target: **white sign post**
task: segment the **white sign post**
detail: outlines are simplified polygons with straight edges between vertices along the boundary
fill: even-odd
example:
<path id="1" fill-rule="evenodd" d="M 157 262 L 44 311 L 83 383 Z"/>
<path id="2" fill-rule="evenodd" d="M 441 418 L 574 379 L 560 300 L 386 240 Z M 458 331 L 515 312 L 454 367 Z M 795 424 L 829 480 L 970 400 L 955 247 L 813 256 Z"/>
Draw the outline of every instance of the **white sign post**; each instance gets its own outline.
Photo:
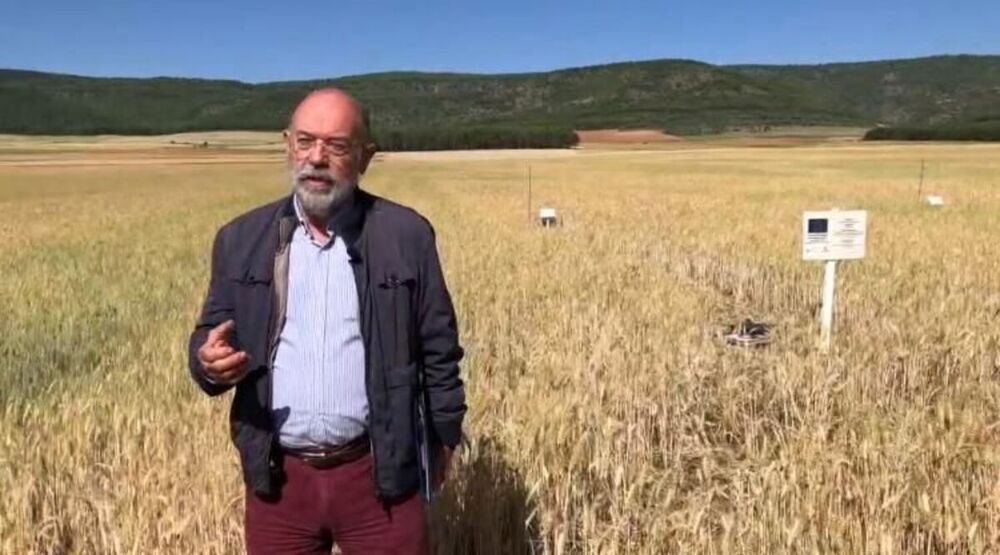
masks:
<path id="1" fill-rule="evenodd" d="M 866 251 L 867 211 L 840 211 L 835 210 L 820 212 L 805 212 L 803 216 L 802 229 L 803 261 L 825 261 L 825 267 L 820 318 L 820 349 L 825 352 L 829 350 L 831 344 L 836 275 L 836 264 L 838 260 L 855 260 L 865 258 Z"/>

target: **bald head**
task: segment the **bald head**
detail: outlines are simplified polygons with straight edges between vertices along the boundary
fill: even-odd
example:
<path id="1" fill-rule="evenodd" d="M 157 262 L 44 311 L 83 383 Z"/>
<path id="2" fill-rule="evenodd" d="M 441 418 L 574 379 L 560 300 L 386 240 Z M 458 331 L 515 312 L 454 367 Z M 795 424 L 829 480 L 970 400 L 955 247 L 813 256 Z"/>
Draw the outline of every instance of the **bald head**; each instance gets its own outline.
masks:
<path id="1" fill-rule="evenodd" d="M 313 91 L 302 100 L 292 114 L 288 131 L 302 131 L 314 136 L 348 138 L 364 144 L 369 140 L 369 125 L 367 112 L 359 102 L 344 91 L 334 88 L 326 88 Z"/>

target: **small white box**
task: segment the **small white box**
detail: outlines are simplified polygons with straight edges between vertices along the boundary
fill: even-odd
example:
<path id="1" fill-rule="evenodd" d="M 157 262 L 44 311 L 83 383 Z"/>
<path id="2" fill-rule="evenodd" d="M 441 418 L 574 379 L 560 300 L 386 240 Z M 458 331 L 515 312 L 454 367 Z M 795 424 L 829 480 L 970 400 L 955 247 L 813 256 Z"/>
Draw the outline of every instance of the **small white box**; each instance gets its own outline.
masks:
<path id="1" fill-rule="evenodd" d="M 541 208 L 539 212 L 539 224 L 543 227 L 554 227 L 560 225 L 560 221 L 554 208 Z"/>

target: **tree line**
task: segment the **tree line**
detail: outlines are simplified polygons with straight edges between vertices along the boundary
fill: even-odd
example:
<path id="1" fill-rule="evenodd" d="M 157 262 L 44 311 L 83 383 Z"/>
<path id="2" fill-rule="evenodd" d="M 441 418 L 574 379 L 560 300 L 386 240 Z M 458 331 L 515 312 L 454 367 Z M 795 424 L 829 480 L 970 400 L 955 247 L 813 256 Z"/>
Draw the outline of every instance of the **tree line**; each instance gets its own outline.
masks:
<path id="1" fill-rule="evenodd" d="M 444 127 L 438 128 L 373 130 L 374 139 L 380 151 L 418 151 L 441 150 L 491 149 L 551 148 L 568 148 L 578 144 L 578 136 L 570 129 L 539 127 Z"/>
<path id="2" fill-rule="evenodd" d="M 1000 141 L 1000 119 L 991 121 L 978 121 L 967 123 L 963 123 L 921 127 L 912 126 L 900 127 L 880 127 L 869 130 L 864 136 L 864 140 L 872 141 L 883 140 L 906 141 Z"/>

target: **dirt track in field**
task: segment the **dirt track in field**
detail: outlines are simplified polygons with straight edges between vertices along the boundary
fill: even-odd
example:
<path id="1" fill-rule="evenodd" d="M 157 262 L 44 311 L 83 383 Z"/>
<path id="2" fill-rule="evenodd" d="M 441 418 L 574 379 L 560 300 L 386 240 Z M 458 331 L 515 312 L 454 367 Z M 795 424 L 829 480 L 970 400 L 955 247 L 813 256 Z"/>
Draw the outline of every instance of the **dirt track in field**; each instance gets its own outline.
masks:
<path id="1" fill-rule="evenodd" d="M 643 144 L 656 143 L 670 143 L 684 141 L 681 137 L 666 134 L 661 131 L 652 129 L 631 129 L 627 130 L 613 129 L 602 129 L 600 130 L 581 130 L 575 131 L 581 143 Z"/>

